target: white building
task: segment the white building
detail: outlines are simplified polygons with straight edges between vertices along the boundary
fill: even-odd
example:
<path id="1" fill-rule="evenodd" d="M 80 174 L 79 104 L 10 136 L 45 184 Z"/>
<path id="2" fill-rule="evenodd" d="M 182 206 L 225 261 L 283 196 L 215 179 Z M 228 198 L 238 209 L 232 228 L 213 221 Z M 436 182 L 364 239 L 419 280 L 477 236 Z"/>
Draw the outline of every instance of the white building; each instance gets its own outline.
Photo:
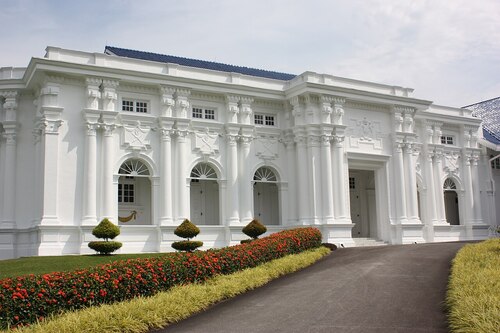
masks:
<path id="1" fill-rule="evenodd" d="M 372 238 L 392 244 L 482 239 L 488 236 L 488 227 L 495 224 L 498 207 L 490 170 L 489 152 L 479 144 L 481 120 L 472 116 L 471 110 L 438 106 L 429 101 L 411 97 L 412 89 L 307 72 L 293 75 L 109 47 L 102 53 L 91 53 L 48 47 L 45 58 L 32 58 L 27 68 L 0 68 L 0 75 L 0 203 L 0 257 L 90 253 L 87 243 L 92 240 L 91 229 L 105 216 L 121 226 L 122 252 L 172 251 L 170 244 L 177 239 L 172 230 L 187 217 L 201 228 L 199 239 L 205 242 L 205 248 L 234 244 L 245 238 L 240 229 L 255 216 L 273 231 L 294 226 L 315 225 L 323 232 L 325 241 L 348 246 L 356 245 L 359 238 Z"/>

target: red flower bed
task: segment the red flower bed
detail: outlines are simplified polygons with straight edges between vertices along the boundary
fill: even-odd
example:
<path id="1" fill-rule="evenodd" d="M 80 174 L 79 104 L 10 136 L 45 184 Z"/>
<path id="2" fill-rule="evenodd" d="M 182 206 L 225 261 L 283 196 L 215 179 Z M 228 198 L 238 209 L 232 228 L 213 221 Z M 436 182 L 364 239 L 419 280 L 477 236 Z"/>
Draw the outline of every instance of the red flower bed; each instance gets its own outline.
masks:
<path id="1" fill-rule="evenodd" d="M 125 260 L 78 271 L 24 276 L 11 279 L 0 280 L 0 328 L 14 327 L 29 324 L 43 319 L 48 315 L 95 305 L 126 300 L 138 296 L 149 296 L 177 285 L 203 281 L 217 274 L 228 274 L 294 253 L 321 246 L 321 232 L 314 228 L 300 228 L 276 233 L 249 243 L 220 249 L 187 253 L 170 253 L 157 258 Z"/>

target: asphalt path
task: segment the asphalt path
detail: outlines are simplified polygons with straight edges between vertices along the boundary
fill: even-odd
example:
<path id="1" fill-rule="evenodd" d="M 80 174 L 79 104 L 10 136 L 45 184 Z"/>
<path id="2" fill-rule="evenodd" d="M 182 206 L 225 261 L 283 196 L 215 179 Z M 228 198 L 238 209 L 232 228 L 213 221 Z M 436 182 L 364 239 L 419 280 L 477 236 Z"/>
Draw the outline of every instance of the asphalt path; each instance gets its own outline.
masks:
<path id="1" fill-rule="evenodd" d="M 203 312 L 157 332 L 165 333 L 184 332 L 196 333 L 253 332 L 310 332 L 355 333 L 359 332 L 376 333 L 443 333 L 448 332 L 444 307 L 445 294 L 451 261 L 464 242 L 392 246 L 366 247 L 339 249 L 310 267 L 271 282 L 267 285 L 216 305 Z"/>

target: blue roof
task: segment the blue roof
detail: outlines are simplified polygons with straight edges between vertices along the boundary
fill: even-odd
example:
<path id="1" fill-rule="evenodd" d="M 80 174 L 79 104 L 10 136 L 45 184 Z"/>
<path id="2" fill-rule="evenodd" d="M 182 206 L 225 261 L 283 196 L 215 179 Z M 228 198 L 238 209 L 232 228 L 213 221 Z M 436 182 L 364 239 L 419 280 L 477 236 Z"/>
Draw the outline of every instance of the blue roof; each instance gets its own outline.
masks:
<path id="1" fill-rule="evenodd" d="M 297 75 L 264 70 L 220 63 L 173 56 L 140 51 L 120 48 L 110 46 L 106 46 L 104 53 L 106 54 L 157 62 L 168 63 L 172 63 L 184 66 L 207 69 L 211 70 L 227 72 L 234 72 L 247 75 L 286 81 L 293 79 Z"/>
<path id="2" fill-rule="evenodd" d="M 463 107 L 467 109 L 472 110 L 472 116 L 479 118 L 482 120 L 483 135 L 485 139 L 496 145 L 500 145 L 500 97 L 499 97 L 481 102 Z"/>

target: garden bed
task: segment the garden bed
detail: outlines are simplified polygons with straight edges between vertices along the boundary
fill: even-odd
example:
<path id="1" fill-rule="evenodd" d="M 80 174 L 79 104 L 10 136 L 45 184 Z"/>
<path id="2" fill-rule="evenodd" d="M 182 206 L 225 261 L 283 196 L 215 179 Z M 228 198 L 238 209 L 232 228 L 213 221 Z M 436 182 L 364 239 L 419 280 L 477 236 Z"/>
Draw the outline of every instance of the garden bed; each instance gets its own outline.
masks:
<path id="1" fill-rule="evenodd" d="M 178 285 L 182 285 L 204 281 L 216 275 L 229 274 L 267 262 L 288 255 L 319 247 L 321 243 L 321 232 L 314 228 L 301 228 L 279 232 L 247 244 L 213 250 L 190 253 L 175 253 L 156 258 L 139 259 L 116 262 L 92 268 L 63 273 L 24 276 L 11 279 L 0 280 L 0 328 L 29 324 L 41 320 L 48 316 L 70 310 L 75 310 L 95 305 L 118 302 L 141 296 L 150 296 Z"/>

